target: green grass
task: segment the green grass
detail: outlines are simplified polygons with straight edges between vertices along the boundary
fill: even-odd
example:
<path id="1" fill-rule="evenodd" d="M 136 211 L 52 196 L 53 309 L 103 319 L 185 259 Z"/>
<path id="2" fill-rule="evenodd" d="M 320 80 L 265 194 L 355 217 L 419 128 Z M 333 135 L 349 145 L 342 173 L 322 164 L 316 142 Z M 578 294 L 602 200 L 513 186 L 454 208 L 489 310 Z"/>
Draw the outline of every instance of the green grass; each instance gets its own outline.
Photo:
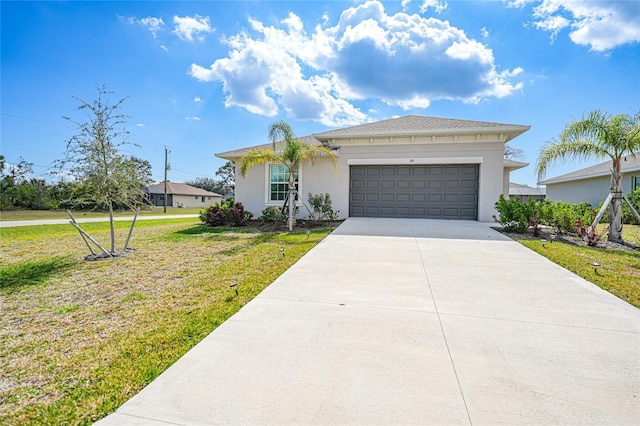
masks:
<path id="1" fill-rule="evenodd" d="M 254 297 L 329 233 L 330 229 L 313 230 L 307 238 L 306 233 L 261 233 L 251 228 L 219 229 L 203 226 L 192 219 L 140 221 L 134 231 L 131 245 L 136 250 L 118 260 L 86 262 L 81 259 L 89 252 L 75 230 L 69 225 L 0 228 L 0 306 L 0 424 L 89 424 L 112 412 L 160 374 L 180 357 Z M 90 223 L 81 225 L 102 242 L 108 240 L 108 223 Z M 117 241 L 122 242 L 128 230 L 127 222 L 117 224 Z M 229 287 L 237 281 L 239 294 Z M 287 257 L 281 256 L 279 248 L 285 248 Z"/>
<path id="2" fill-rule="evenodd" d="M 68 219 L 68 214 L 64 211 L 40 210 L 11 210 L 9 211 L 0 211 L 0 221 L 35 220 L 58 219 Z M 108 212 L 82 211 L 71 211 L 76 219 L 91 218 L 108 218 Z M 204 208 L 176 208 L 168 207 L 166 215 L 199 214 Z M 163 207 L 155 207 L 149 210 L 141 210 L 139 214 L 143 216 L 154 215 L 160 216 L 165 215 Z M 117 217 L 130 217 L 134 215 L 134 211 L 117 211 L 113 213 Z"/>
<path id="3" fill-rule="evenodd" d="M 520 243 L 553 261 L 625 301 L 640 308 L 640 251 L 617 250 L 579 246 L 563 243 L 549 243 L 543 244 L 537 239 L 517 238 Z M 623 232 L 623 240 L 630 241 L 640 241 L 640 225 L 624 225 Z M 596 271 L 591 263 L 596 262 L 601 265 Z"/>

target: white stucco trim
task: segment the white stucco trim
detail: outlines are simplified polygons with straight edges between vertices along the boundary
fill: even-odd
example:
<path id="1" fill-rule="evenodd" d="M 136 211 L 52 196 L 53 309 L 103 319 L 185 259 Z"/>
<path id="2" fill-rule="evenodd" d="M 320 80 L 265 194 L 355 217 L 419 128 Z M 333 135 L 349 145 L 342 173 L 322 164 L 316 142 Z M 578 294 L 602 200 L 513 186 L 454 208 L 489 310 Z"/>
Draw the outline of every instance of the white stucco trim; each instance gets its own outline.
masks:
<path id="1" fill-rule="evenodd" d="M 264 200 L 265 206 L 281 206 L 283 202 L 282 200 L 278 200 L 274 201 L 269 199 L 270 193 L 270 167 L 273 165 L 281 165 L 283 164 L 272 162 L 266 162 L 264 169 L 265 176 L 264 195 Z M 298 164 L 298 197 L 300 200 L 300 194 L 303 194 L 303 168 L 302 164 Z"/>
<path id="2" fill-rule="evenodd" d="M 436 158 L 382 158 L 360 159 L 347 159 L 347 165 L 427 165 L 459 164 L 479 164 L 483 163 L 483 157 L 438 157 Z"/>

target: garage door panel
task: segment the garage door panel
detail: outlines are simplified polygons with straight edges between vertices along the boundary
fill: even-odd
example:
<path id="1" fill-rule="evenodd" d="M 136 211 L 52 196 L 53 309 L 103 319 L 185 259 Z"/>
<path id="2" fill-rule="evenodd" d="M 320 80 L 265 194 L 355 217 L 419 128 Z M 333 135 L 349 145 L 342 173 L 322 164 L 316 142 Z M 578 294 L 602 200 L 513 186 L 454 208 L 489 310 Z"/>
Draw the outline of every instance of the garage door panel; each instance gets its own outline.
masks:
<path id="1" fill-rule="evenodd" d="M 350 191 L 350 216 L 395 217 L 413 217 L 459 219 L 468 219 L 475 220 L 477 216 L 479 165 L 379 166 L 351 166 Z"/>

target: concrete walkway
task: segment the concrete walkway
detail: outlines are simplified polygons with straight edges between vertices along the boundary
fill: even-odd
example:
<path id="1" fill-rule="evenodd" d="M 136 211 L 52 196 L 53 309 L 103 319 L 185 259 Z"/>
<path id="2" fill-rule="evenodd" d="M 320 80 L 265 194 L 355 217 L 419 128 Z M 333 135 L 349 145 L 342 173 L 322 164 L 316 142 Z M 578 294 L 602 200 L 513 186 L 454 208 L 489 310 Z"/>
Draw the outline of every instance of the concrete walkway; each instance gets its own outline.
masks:
<path id="1" fill-rule="evenodd" d="M 31 220 L 9 221 L 0 221 L 0 228 L 7 227 L 32 226 L 37 225 L 45 225 L 68 224 L 70 219 L 51 219 Z M 156 220 L 165 219 L 188 218 L 196 218 L 200 216 L 197 214 L 185 214 L 181 215 L 155 215 L 151 216 L 145 215 L 139 215 L 137 220 Z M 108 217 L 104 217 L 100 218 L 76 218 L 76 223 L 106 222 L 110 221 Z M 134 216 L 126 217 L 122 217 L 116 216 L 113 221 L 132 221 Z"/>
<path id="2" fill-rule="evenodd" d="M 152 383 L 99 425 L 291 424 L 640 424 L 640 311 L 480 223 L 452 221 L 350 218 L 234 316 L 223 324 Z M 607 275 L 607 264 L 600 271 Z"/>

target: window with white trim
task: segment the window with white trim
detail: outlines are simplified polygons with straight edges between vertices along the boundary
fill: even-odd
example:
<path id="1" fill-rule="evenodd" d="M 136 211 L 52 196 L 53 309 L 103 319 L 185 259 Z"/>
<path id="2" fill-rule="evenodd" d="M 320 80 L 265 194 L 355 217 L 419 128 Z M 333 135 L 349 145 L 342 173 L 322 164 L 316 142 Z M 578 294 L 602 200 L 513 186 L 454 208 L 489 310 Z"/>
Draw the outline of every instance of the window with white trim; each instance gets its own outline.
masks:
<path id="1" fill-rule="evenodd" d="M 287 166 L 274 164 L 269 166 L 269 188 L 268 201 L 284 201 L 289 190 L 289 171 Z M 295 175 L 295 187 L 297 192 L 299 189 L 299 182 L 298 180 L 299 176 L 298 169 L 296 166 L 294 177 Z"/>
<path id="2" fill-rule="evenodd" d="M 635 193 L 636 189 L 640 188 L 640 175 L 636 176 L 632 176 L 632 193 Z"/>

